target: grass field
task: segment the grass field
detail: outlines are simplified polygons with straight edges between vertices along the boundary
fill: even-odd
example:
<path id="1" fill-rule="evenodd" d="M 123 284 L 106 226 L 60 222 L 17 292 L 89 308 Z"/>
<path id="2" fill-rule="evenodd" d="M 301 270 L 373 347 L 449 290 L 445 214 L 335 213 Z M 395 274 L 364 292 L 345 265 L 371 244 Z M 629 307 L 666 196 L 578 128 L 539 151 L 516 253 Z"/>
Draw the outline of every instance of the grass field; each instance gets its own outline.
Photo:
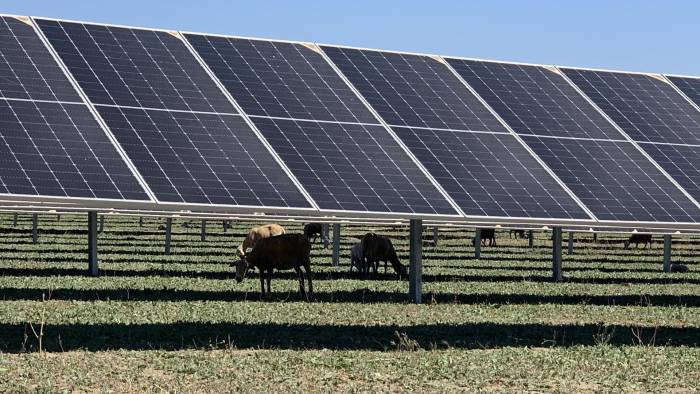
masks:
<path id="1" fill-rule="evenodd" d="M 353 391 L 437 391 L 656 391 L 695 392 L 700 384 L 700 266 L 696 264 L 700 243 L 689 237 L 674 237 L 673 260 L 690 266 L 690 274 L 662 274 L 662 242 L 657 236 L 651 250 L 622 250 L 622 235 L 577 236 L 574 255 L 564 255 L 565 283 L 551 283 L 551 244 L 548 233 L 539 233 L 531 250 L 525 240 L 509 240 L 507 232 L 498 233 L 498 247 L 482 248 L 482 259 L 474 260 L 469 231 L 444 229 L 436 247 L 424 240 L 424 305 L 408 304 L 407 283 L 389 274 L 370 280 L 347 273 L 349 249 L 369 227 L 343 226 L 341 233 L 341 267 L 330 267 L 331 251 L 316 244 L 312 253 L 316 299 L 309 303 L 301 301 L 293 272 L 275 273 L 272 298 L 260 301 L 257 273 L 238 285 L 228 264 L 251 223 L 237 223 L 225 233 L 220 222 L 209 222 L 207 240 L 199 240 L 199 221 L 183 228 L 184 221 L 174 221 L 172 255 L 164 256 L 162 220 L 146 219 L 142 228 L 135 218 L 108 217 L 99 239 L 101 277 L 86 277 L 86 222 L 85 217 L 41 215 L 39 244 L 32 244 L 30 216 L 23 215 L 15 228 L 9 215 L 0 216 L 0 392 L 33 391 L 283 391 L 302 392 Z M 403 262 L 407 264 L 408 244 L 407 228 L 377 228 L 373 230 L 391 236 Z M 287 227 L 288 232 L 301 232 L 299 225 Z"/>

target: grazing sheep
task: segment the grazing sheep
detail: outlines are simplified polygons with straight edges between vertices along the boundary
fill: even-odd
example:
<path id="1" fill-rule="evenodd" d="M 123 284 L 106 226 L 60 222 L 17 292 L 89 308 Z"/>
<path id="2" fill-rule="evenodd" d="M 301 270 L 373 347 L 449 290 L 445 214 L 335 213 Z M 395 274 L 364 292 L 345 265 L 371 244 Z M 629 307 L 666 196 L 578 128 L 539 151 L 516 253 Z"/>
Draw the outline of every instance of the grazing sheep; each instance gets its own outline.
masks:
<path id="1" fill-rule="evenodd" d="M 349 271 L 352 272 L 353 267 L 357 268 L 358 272 L 362 272 L 365 268 L 365 263 L 362 246 L 361 242 L 356 243 L 351 249 L 351 256 L 350 267 Z"/>
<path id="2" fill-rule="evenodd" d="M 309 223 L 304 226 L 304 234 L 310 242 L 315 243 L 320 236 L 322 242 L 325 238 L 323 231 L 323 225 L 320 223 Z"/>
<path id="3" fill-rule="evenodd" d="M 368 233 L 361 239 L 361 246 L 365 263 L 363 272 L 367 272 L 371 266 L 375 275 L 377 274 L 379 262 L 382 261 L 385 263 L 385 274 L 387 269 L 387 262 L 391 263 L 392 267 L 400 278 L 407 276 L 407 270 L 400 262 L 390 239 L 373 233 Z"/>
<path id="4" fill-rule="evenodd" d="M 509 233 L 509 238 L 513 238 L 518 239 L 518 238 L 522 239 L 526 239 L 525 230 L 519 229 L 511 229 Z"/>
<path id="5" fill-rule="evenodd" d="M 256 267 L 260 273 L 261 295 L 265 297 L 265 278 L 267 282 L 267 294 L 271 293 L 271 281 L 273 269 L 284 270 L 294 269 L 299 277 L 299 284 L 300 294 L 308 300 L 313 295 L 312 274 L 310 268 L 310 259 L 311 243 L 301 234 L 283 234 L 277 236 L 261 239 L 251 251 L 233 264 L 236 268 L 236 280 L 239 284 L 245 277 L 249 268 Z M 304 280 L 301 268 L 303 266 L 308 282 L 308 297 L 304 287 Z"/>
<path id="6" fill-rule="evenodd" d="M 683 264 L 671 264 L 670 267 L 670 272 L 685 273 L 689 272 L 689 267 Z"/>
<path id="7" fill-rule="evenodd" d="M 634 243 L 636 248 L 638 248 L 640 243 L 644 243 L 643 248 L 646 249 L 647 245 L 651 245 L 652 238 L 652 234 L 632 234 L 629 239 L 624 242 L 624 249 L 628 249 L 630 244 Z"/>
<path id="8" fill-rule="evenodd" d="M 247 249 L 252 248 L 262 239 L 280 235 L 285 234 L 285 230 L 282 226 L 275 224 L 268 224 L 266 225 L 260 226 L 252 228 L 237 250 L 238 256 L 241 257 L 245 256 Z"/>
<path id="9" fill-rule="evenodd" d="M 496 242 L 495 229 L 481 229 L 481 240 L 482 246 L 486 246 L 486 241 L 488 238 L 489 242 L 489 246 L 496 246 Z M 475 242 L 476 238 L 475 236 L 472 240 L 472 246 L 476 246 Z"/>

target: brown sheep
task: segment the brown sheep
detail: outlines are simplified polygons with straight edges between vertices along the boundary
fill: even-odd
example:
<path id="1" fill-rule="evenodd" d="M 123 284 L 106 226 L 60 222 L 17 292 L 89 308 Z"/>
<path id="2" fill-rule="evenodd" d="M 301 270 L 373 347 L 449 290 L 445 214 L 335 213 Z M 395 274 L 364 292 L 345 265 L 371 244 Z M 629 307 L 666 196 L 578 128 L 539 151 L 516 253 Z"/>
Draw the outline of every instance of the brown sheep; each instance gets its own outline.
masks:
<path id="1" fill-rule="evenodd" d="M 301 295 L 308 300 L 313 295 L 312 274 L 310 268 L 310 258 L 311 244 L 305 236 L 298 234 L 285 234 L 271 237 L 260 240 L 252 251 L 233 264 L 236 268 L 236 280 L 240 283 L 244 278 L 249 268 L 256 267 L 260 273 L 261 295 L 265 297 L 265 289 L 264 280 L 267 279 L 267 294 L 271 292 L 271 281 L 273 269 L 283 270 L 294 269 L 298 275 Z M 308 298 L 304 288 L 304 279 L 300 267 L 304 267 L 309 285 Z"/>
<path id="2" fill-rule="evenodd" d="M 274 236 L 285 234 L 285 230 L 282 226 L 275 224 L 268 224 L 252 228 L 242 243 L 237 250 L 239 257 L 244 257 L 246 253 L 247 249 L 252 248 L 262 239 L 268 238 Z"/>

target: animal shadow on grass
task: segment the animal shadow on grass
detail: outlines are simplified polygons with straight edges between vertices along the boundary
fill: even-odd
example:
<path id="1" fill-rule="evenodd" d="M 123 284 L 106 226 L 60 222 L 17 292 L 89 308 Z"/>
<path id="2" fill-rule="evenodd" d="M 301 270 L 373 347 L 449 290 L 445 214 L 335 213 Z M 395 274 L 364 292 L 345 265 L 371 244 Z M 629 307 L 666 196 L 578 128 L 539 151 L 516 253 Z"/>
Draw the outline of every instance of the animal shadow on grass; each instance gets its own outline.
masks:
<path id="1" fill-rule="evenodd" d="M 44 329 L 43 348 L 48 351 L 90 350 L 97 351 L 116 349 L 146 350 L 155 349 L 171 350 L 224 348 L 253 349 L 267 348 L 280 349 L 390 350 L 397 332 L 413 341 L 416 348 L 431 349 L 448 347 L 455 348 L 495 348 L 509 346 L 539 346 L 560 347 L 601 344 L 601 339 L 608 345 L 644 345 L 687 346 L 696 347 L 700 342 L 700 328 L 656 327 L 642 327 L 631 325 L 602 326 L 597 324 L 577 325 L 472 323 L 466 324 L 430 324 L 406 326 L 389 325 L 385 326 L 286 324 L 267 323 L 263 324 L 182 322 L 169 324 L 78 324 L 46 325 Z M 26 335 L 30 328 L 25 324 L 0 324 L 0 351 L 7 352 L 36 351 L 38 344 L 31 335 Z"/>

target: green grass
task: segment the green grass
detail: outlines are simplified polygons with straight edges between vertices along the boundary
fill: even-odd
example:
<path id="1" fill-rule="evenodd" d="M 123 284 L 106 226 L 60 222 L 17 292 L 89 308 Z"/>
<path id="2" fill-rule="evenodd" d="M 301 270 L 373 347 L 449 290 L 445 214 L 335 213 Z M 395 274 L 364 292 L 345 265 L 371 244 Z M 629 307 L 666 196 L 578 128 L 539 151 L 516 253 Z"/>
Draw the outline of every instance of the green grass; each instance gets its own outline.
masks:
<path id="1" fill-rule="evenodd" d="M 532 250 L 524 240 L 510 240 L 506 232 L 498 233 L 498 247 L 483 247 L 481 260 L 474 259 L 468 230 L 442 229 L 437 248 L 424 240 L 424 305 L 410 305 L 407 294 L 408 283 L 388 274 L 370 280 L 347 272 L 349 249 L 369 227 L 344 226 L 341 232 L 341 267 L 330 267 L 331 252 L 316 245 L 312 253 L 315 299 L 307 304 L 298 294 L 293 272 L 274 273 L 272 297 L 261 301 L 257 274 L 238 284 L 228 263 L 235 259 L 235 249 L 252 223 L 237 223 L 225 233 L 219 223 L 209 222 L 206 242 L 199 239 L 199 222 L 174 222 L 172 255 L 163 255 L 162 221 L 147 218 L 142 228 L 135 218 L 108 217 L 99 241 L 101 277 L 86 277 L 86 224 L 85 217 L 41 215 L 39 244 L 31 244 L 31 218 L 22 215 L 16 228 L 8 215 L 0 216 L 0 392 L 33 391 L 281 391 L 306 392 L 349 391 L 600 391 L 695 391 L 700 377 L 700 266 L 696 264 L 700 243 L 689 237 L 674 237 L 673 261 L 690 265 L 690 274 L 661 273 L 662 248 L 660 236 L 649 250 L 622 250 L 622 235 L 601 235 L 595 244 L 589 234 L 578 234 L 574 255 L 564 255 L 565 283 L 551 283 L 551 244 L 545 233 L 538 234 Z M 407 264 L 408 240 L 406 228 L 378 227 L 373 230 L 391 236 L 402 260 Z M 301 232 L 300 225 L 290 225 L 288 232 Z"/>

